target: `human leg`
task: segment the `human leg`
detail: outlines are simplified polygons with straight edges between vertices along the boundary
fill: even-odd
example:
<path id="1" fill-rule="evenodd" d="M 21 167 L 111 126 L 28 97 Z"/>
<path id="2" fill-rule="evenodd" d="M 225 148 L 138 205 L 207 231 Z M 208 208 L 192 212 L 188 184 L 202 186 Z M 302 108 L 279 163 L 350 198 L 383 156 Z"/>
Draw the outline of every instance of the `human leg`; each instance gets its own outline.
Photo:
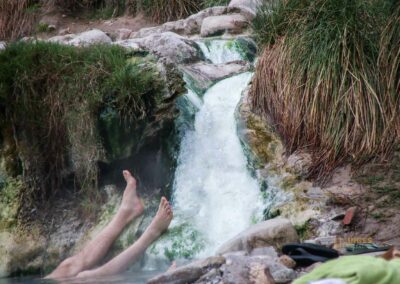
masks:
<path id="1" fill-rule="evenodd" d="M 163 197 L 160 202 L 159 208 L 157 213 L 149 226 L 143 234 L 137 241 L 124 251 L 114 258 L 102 266 L 92 270 L 84 271 L 78 274 L 77 277 L 81 278 L 92 277 L 96 277 L 116 274 L 124 271 L 139 258 L 140 255 L 156 240 L 162 235 L 168 227 L 173 217 L 172 209 L 169 203 L 165 197 Z"/>
<path id="2" fill-rule="evenodd" d="M 127 184 L 123 196 L 121 204 L 116 214 L 108 225 L 92 240 L 84 247 L 82 251 L 75 255 L 66 259 L 50 274 L 45 278 L 64 278 L 76 276 L 80 272 L 94 267 L 107 253 L 111 245 L 127 225 L 135 218 L 141 215 L 144 209 L 141 201 L 136 192 L 136 181 L 129 171 L 122 171 Z"/>

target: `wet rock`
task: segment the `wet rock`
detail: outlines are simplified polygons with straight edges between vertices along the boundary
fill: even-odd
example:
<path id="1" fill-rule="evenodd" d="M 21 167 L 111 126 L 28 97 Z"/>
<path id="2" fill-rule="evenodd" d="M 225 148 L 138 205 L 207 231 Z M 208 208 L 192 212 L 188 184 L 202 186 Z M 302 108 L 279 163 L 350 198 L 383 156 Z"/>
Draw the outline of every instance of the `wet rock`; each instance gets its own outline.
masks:
<path id="1" fill-rule="evenodd" d="M 67 43 L 76 46 L 87 46 L 93 44 L 107 43 L 111 43 L 112 41 L 110 37 L 105 33 L 102 31 L 97 29 L 93 29 L 93 30 L 83 32 L 78 34 L 71 40 Z"/>
<path id="2" fill-rule="evenodd" d="M 131 34 L 130 38 L 140 38 L 148 36 L 154 34 L 158 34 L 166 32 L 173 32 L 182 35 L 190 35 L 200 33 L 201 24 L 206 17 L 212 16 L 216 16 L 224 14 L 228 11 L 226 7 L 220 7 L 210 7 L 188 17 L 188 18 L 176 21 L 168 22 L 160 26 L 145 28 Z"/>
<path id="3" fill-rule="evenodd" d="M 248 20 L 243 15 L 239 14 L 231 14 L 229 15 L 211 16 L 204 19 L 201 26 L 201 33 L 200 31 L 201 36 L 205 37 L 217 35 L 220 35 L 226 32 L 230 33 L 235 34 L 242 32 L 249 24 Z"/>
<path id="4" fill-rule="evenodd" d="M 260 0 L 231 0 L 228 7 L 231 9 L 234 8 L 241 10 L 241 13 L 245 15 L 250 20 L 254 18 L 257 12 L 257 9 L 262 5 L 262 1 Z"/>
<path id="5" fill-rule="evenodd" d="M 180 267 L 176 268 L 175 270 L 169 271 L 153 278 L 148 281 L 149 284 L 168 283 L 181 284 L 194 282 L 204 275 L 211 271 L 213 269 L 218 268 L 225 263 L 225 258 L 220 256 L 215 257 L 211 257 L 193 262 L 187 265 Z"/>
<path id="6" fill-rule="evenodd" d="M 296 231 L 292 224 L 288 219 L 282 218 L 275 218 L 257 224 L 244 231 L 220 247 L 217 253 L 220 254 L 224 254 L 228 252 L 244 250 L 250 252 L 254 249 L 259 247 L 272 246 L 276 248 L 281 248 L 281 246 L 287 243 L 298 241 L 298 236 Z"/>
<path id="7" fill-rule="evenodd" d="M 167 59 L 172 62 L 177 63 L 188 63 L 193 62 L 199 60 L 201 54 L 196 43 L 190 40 L 175 33 L 171 32 L 167 32 L 160 34 L 152 34 L 143 38 L 131 39 L 124 41 L 123 40 L 115 43 L 122 46 L 129 46 L 136 45 L 143 49 L 150 51 L 156 55 Z"/>
<path id="8" fill-rule="evenodd" d="M 211 64 L 203 62 L 182 66 L 181 68 L 191 81 L 193 86 L 195 90 L 201 93 L 205 92 L 208 88 L 216 82 L 223 79 L 246 71 L 250 69 L 250 65 L 243 61 L 237 61 L 224 64 Z"/>
<path id="9" fill-rule="evenodd" d="M 220 270 L 216 268 L 214 268 L 199 278 L 195 283 L 198 284 L 214 284 L 221 283 L 222 279 L 222 274 Z"/>

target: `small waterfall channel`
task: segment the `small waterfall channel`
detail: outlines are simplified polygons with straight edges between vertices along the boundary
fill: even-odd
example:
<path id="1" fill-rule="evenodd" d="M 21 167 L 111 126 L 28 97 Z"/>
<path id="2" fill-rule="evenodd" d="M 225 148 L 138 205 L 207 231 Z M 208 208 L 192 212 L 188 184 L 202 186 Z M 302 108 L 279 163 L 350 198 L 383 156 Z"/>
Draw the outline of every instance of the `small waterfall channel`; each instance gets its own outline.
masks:
<path id="1" fill-rule="evenodd" d="M 206 257 L 214 254 L 220 245 L 251 225 L 261 220 L 263 209 L 267 206 L 263 200 L 258 182 L 251 174 L 247 166 L 247 160 L 237 134 L 237 126 L 235 118 L 235 110 L 241 98 L 241 94 L 248 84 L 253 74 L 248 71 L 222 80 L 213 85 L 203 94 L 197 94 L 187 80 L 188 93 L 181 99 L 180 105 L 182 116 L 179 120 L 184 120 L 183 132 L 173 188 L 172 200 L 175 216 L 168 234 L 150 248 L 147 255 L 146 268 L 151 269 L 159 266 L 159 258 L 163 255 L 169 259 L 192 258 Z M 231 41 L 223 40 L 214 40 L 206 43 L 198 41 L 198 44 L 209 61 L 215 64 L 221 64 L 233 61 L 245 59 L 241 50 L 235 48 Z"/>

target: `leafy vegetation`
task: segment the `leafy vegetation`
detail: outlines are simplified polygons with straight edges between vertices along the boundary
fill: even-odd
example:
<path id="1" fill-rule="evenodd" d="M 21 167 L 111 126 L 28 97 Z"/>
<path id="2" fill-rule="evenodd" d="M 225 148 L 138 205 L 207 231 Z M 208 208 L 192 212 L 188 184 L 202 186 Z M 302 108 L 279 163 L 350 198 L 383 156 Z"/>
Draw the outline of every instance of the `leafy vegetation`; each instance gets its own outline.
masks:
<path id="1" fill-rule="evenodd" d="M 103 146 L 96 131 L 99 114 L 105 109 L 111 109 L 120 120 L 128 122 L 133 127 L 148 117 L 156 103 L 155 94 L 159 94 L 164 87 L 154 63 L 147 59 L 140 58 L 133 60 L 126 60 L 130 57 L 123 48 L 115 46 L 93 46 L 89 48 L 76 48 L 48 43 L 20 43 L 10 44 L 0 55 L 0 128 L 5 141 L 13 141 L 15 150 L 14 159 L 20 161 L 21 170 L 13 175 L 21 174 L 28 185 L 25 195 L 36 200 L 45 200 L 54 195 L 72 175 L 75 185 L 83 190 L 96 188 L 97 178 L 97 162 L 103 154 Z M 6 135 L 13 137 L 13 139 L 6 139 Z"/>
<path id="2" fill-rule="evenodd" d="M 284 141 L 290 152 L 300 149 L 309 149 L 313 154 L 313 165 L 310 170 L 310 176 L 320 177 L 330 172 L 339 165 L 346 162 L 363 163 L 374 157 L 384 157 L 391 152 L 398 141 L 400 127 L 399 104 L 399 42 L 398 32 L 399 22 L 395 12 L 390 21 L 387 21 L 391 1 L 385 1 L 384 5 L 379 5 L 376 1 L 316 0 L 299 1 L 290 0 L 286 1 L 275 1 L 265 6 L 257 16 L 253 24 L 258 43 L 265 48 L 258 63 L 254 83 L 251 90 L 253 108 L 270 120 Z M 389 62 L 387 56 L 391 56 Z"/>

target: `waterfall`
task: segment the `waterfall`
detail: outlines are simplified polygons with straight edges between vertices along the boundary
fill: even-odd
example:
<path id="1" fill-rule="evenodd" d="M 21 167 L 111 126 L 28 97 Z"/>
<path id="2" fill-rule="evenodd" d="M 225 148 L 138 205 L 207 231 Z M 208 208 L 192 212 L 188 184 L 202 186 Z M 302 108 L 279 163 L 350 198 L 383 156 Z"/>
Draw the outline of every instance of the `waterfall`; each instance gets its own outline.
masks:
<path id="1" fill-rule="evenodd" d="M 238 50 L 235 48 L 236 42 L 231 40 L 224 40 L 221 39 L 217 40 L 208 41 L 210 40 L 202 41 L 197 41 L 197 43 L 206 58 L 210 61 L 215 64 L 225 63 L 238 60 L 242 60 L 244 59 Z"/>
<path id="2" fill-rule="evenodd" d="M 236 132 L 237 128 L 235 117 L 235 110 L 239 102 L 243 91 L 250 81 L 252 73 L 246 72 L 220 81 L 208 89 L 203 96 L 194 92 L 188 83 L 188 93 L 178 101 L 181 111 L 181 116 L 178 120 L 183 132 L 173 188 L 172 201 L 174 212 L 174 218 L 168 232 L 148 250 L 146 266 L 148 270 L 160 266 L 160 256 L 165 256 L 170 259 L 191 258 L 203 257 L 213 255 L 220 245 L 255 223 L 262 220 L 262 213 L 265 206 L 257 180 L 251 176 L 247 167 L 247 160 Z M 217 64 L 243 59 L 239 51 L 231 41 L 223 40 L 213 40 L 206 43 L 198 42 L 207 59 L 213 63 Z"/>
<path id="3" fill-rule="evenodd" d="M 246 167 L 247 161 L 236 133 L 236 124 L 234 113 L 242 92 L 251 78 L 252 73 L 243 73 L 221 81 L 209 89 L 204 96 L 204 102 L 196 116 L 193 130 L 188 130 L 182 140 L 175 180 L 173 198 L 174 207 L 179 217 L 183 217 L 205 238 L 205 246 L 200 255 L 212 255 L 221 244 L 251 225 L 252 221 L 258 220 L 261 214 L 261 200 L 259 188 L 257 181 L 251 177 Z"/>

